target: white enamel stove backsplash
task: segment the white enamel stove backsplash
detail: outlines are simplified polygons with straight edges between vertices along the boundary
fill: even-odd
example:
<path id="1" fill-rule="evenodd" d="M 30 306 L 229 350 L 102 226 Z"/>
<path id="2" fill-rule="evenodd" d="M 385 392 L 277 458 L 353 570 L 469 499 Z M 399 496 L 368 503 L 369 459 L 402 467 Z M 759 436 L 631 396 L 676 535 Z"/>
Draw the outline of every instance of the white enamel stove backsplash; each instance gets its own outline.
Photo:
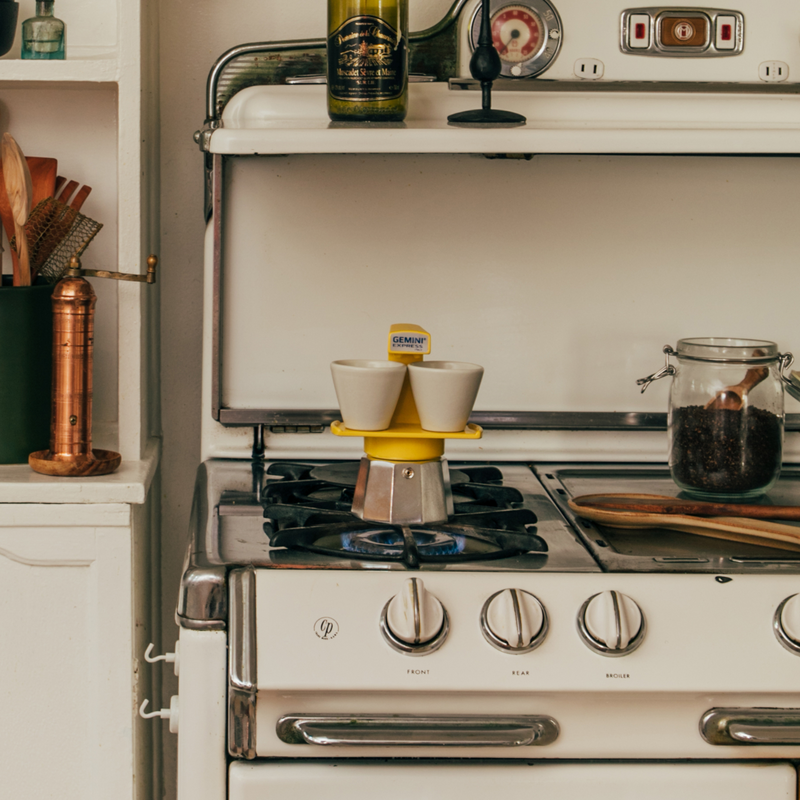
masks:
<path id="1" fill-rule="evenodd" d="M 562 729 L 556 742 L 544 748 L 481 748 L 480 755 L 518 758 L 653 757 L 759 758 L 800 754 L 800 747 L 714 747 L 702 740 L 698 728 L 701 715 L 713 706 L 800 706 L 800 658 L 780 645 L 773 630 L 774 613 L 784 599 L 800 590 L 800 576 L 633 575 L 587 575 L 516 573 L 426 573 L 419 576 L 448 612 L 451 630 L 440 650 L 412 658 L 393 649 L 383 638 L 378 624 L 383 607 L 411 576 L 397 573 L 271 570 L 257 572 L 256 621 L 258 648 L 257 748 L 259 756 L 386 755 L 380 748 L 323 748 L 283 744 L 275 735 L 276 720 L 284 714 L 304 713 L 493 714 L 550 714 Z M 520 656 L 501 652 L 489 644 L 480 630 L 480 613 L 486 598 L 505 588 L 520 588 L 536 596 L 546 609 L 550 627 L 542 645 Z M 582 605 L 592 594 L 609 590 L 620 591 L 637 602 L 647 622 L 643 644 L 628 655 L 612 658 L 593 651 L 580 639 L 576 619 Z M 433 748 L 404 748 L 402 755 L 431 755 Z M 447 756 L 476 756 L 476 751 L 464 748 Z"/>

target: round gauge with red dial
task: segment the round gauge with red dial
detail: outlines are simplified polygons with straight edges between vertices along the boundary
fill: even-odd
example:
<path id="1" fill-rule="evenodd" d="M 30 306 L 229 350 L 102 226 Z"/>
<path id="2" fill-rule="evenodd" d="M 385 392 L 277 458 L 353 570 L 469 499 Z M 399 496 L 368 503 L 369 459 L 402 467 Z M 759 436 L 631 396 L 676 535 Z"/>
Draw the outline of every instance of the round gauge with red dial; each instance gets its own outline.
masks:
<path id="1" fill-rule="evenodd" d="M 501 59 L 501 76 L 512 78 L 532 77 L 545 71 L 555 58 L 559 50 L 563 33 L 560 19 L 554 6 L 547 0 L 525 0 L 510 3 L 503 0 L 485 0 L 490 2 L 490 17 L 493 43 Z M 482 7 L 480 2 L 475 7 L 470 27 L 472 48 L 476 47 L 480 30 Z"/>
<path id="2" fill-rule="evenodd" d="M 503 8 L 491 17 L 493 43 L 502 61 L 512 63 L 517 63 L 529 60 L 535 56 L 542 42 L 542 24 L 537 15 L 523 5 L 511 5 Z"/>

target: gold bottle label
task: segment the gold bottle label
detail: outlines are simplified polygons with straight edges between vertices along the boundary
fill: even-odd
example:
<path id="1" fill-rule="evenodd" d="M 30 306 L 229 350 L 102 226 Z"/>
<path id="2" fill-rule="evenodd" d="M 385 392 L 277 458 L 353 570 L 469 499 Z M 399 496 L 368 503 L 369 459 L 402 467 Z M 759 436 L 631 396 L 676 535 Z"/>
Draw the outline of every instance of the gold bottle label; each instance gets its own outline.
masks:
<path id="1" fill-rule="evenodd" d="M 330 95 L 337 100 L 363 102 L 390 100 L 400 97 L 405 89 L 407 77 L 407 44 L 401 34 L 384 20 L 371 15 L 362 15 L 348 19 L 328 37 L 328 82 Z"/>

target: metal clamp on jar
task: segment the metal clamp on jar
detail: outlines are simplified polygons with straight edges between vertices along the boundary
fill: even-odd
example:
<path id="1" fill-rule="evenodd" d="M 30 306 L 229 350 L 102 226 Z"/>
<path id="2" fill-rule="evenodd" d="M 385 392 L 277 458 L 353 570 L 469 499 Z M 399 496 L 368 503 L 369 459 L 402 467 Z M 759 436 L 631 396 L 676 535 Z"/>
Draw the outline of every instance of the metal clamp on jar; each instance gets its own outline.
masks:
<path id="1" fill-rule="evenodd" d="M 781 470 L 784 427 L 784 385 L 795 398 L 800 399 L 800 391 L 785 374 L 794 360 L 791 353 L 780 353 L 776 344 L 768 341 L 712 337 L 680 339 L 675 350 L 669 345 L 664 346 L 665 366 L 651 375 L 637 381 L 643 393 L 649 384 L 668 375 L 672 376 L 668 416 L 669 464 L 673 481 L 689 495 L 710 500 L 744 500 L 764 494 L 775 484 Z M 678 359 L 677 369 L 670 362 L 670 355 Z"/>

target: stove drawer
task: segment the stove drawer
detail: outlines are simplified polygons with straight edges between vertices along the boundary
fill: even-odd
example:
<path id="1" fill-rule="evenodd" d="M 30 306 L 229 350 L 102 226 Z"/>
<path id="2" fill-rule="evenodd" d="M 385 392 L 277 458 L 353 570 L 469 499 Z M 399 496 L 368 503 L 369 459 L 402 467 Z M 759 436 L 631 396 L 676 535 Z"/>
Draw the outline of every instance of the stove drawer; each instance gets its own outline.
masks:
<path id="1" fill-rule="evenodd" d="M 797 800 L 797 774 L 789 763 L 759 764 L 662 763 L 508 764 L 477 764 L 329 763 L 237 763 L 230 766 L 229 800 L 360 800 L 379 797 L 383 800 L 407 800 L 410 791 L 419 800 L 468 800 L 495 795 L 501 786 L 504 797 L 545 797 L 549 800 L 573 800 L 580 797 L 591 797 L 596 800 L 721 800 Z"/>

